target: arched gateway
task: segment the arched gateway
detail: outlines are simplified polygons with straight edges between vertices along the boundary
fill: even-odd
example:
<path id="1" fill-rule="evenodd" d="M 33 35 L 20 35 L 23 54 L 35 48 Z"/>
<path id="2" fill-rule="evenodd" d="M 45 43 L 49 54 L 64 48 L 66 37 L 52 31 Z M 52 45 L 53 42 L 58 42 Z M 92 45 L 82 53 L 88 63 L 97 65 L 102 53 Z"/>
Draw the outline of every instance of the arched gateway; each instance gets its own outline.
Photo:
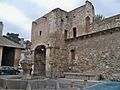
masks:
<path id="1" fill-rule="evenodd" d="M 46 68 L 45 70 L 46 64 L 46 47 L 44 45 L 40 45 L 35 48 L 34 57 L 34 74 L 36 75 L 40 75 L 45 76 L 46 74 Z"/>

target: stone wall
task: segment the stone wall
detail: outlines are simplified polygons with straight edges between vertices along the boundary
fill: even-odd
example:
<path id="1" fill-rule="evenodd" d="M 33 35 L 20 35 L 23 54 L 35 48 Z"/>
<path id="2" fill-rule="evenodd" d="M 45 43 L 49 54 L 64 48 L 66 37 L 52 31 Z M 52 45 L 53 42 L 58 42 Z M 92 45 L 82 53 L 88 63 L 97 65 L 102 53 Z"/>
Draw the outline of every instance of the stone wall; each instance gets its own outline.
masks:
<path id="1" fill-rule="evenodd" d="M 39 19 L 35 21 L 33 21 L 32 26 L 32 32 L 31 36 L 32 42 L 32 49 L 34 49 L 37 45 L 41 44 L 45 44 L 43 43 L 47 44 L 48 36 L 49 31 L 50 33 L 50 28 L 53 27 L 53 28 L 57 26 L 54 26 L 54 22 L 55 24 L 54 20 L 55 16 L 53 12 L 47 14 L 43 17 L 42 17 Z M 53 19 L 53 22 L 50 20 Z M 40 32 L 41 30 L 41 34 L 40 36 Z M 55 30 L 53 29 L 52 29 L 53 31 Z"/>
<path id="2" fill-rule="evenodd" d="M 92 6 L 91 2 L 87 1 L 86 1 L 85 5 L 84 5 L 69 12 L 67 12 L 58 8 L 55 9 L 38 19 L 34 21 L 33 20 L 32 27 L 32 31 L 31 35 L 32 41 L 32 49 L 34 50 L 36 46 L 40 45 L 38 44 L 43 44 L 52 46 L 54 42 L 58 42 L 55 40 L 55 36 L 57 36 L 59 38 L 64 38 L 64 32 L 65 30 L 69 31 L 66 33 L 68 34 L 67 38 L 72 38 L 73 36 L 73 28 L 76 27 L 77 33 L 76 31 L 77 36 L 80 36 L 86 33 L 85 28 L 86 24 L 84 23 L 86 23 L 85 19 L 88 15 L 90 19 L 90 23 L 94 22 L 93 21 L 94 16 L 95 16 L 93 4 Z M 58 31 L 62 31 L 62 33 L 61 33 L 63 37 L 58 36 L 55 34 L 60 32 Z"/>
<path id="3" fill-rule="evenodd" d="M 66 16 L 66 12 L 58 8 L 57 8 L 53 10 L 49 13 L 40 18 L 33 22 L 32 29 L 32 46 L 33 54 L 32 52 L 33 58 L 34 61 L 35 52 L 35 48 L 38 46 L 43 45 L 46 47 L 46 73 L 51 72 L 51 67 L 56 67 L 57 64 L 55 64 L 56 60 L 56 59 L 60 59 L 56 57 L 58 57 L 57 53 L 61 52 L 62 49 L 63 51 L 64 45 L 64 40 L 63 31 L 61 29 L 65 27 L 65 24 L 63 24 L 62 19 L 66 20 L 63 18 Z M 52 64 L 55 63 L 53 64 L 55 65 L 50 65 L 50 62 L 52 62 Z M 52 70 L 54 71 L 58 70 L 57 69 L 58 68 L 54 68 L 57 70 Z M 41 31 L 41 36 L 40 34 Z"/>
<path id="4" fill-rule="evenodd" d="M 78 36 L 84 33 L 85 35 L 85 19 L 88 15 L 90 17 L 90 21 L 91 23 L 93 22 L 94 12 L 94 8 L 92 4 L 88 1 L 86 1 L 86 4 L 76 9 L 69 12 L 67 12 L 58 8 L 55 9 L 38 19 L 34 21 L 33 20 L 32 27 L 32 31 L 31 35 L 32 41 L 32 46 L 33 54 L 32 52 L 33 60 L 34 60 L 35 48 L 40 45 L 44 45 L 46 48 L 46 70 L 51 72 L 50 68 L 52 67 L 56 67 L 54 68 L 57 69 L 52 71 L 59 71 L 59 68 L 62 67 L 67 67 L 65 66 L 67 65 L 63 64 L 66 59 L 67 61 L 65 45 L 64 38 L 65 40 L 64 34 L 66 29 L 67 31 L 67 38 L 69 38 L 73 37 L 73 28 L 76 27 L 77 31 L 76 33 L 77 35 Z M 50 64 L 51 60 L 53 65 L 51 66 Z M 66 68 L 63 69 L 66 70 Z"/>
<path id="5" fill-rule="evenodd" d="M 88 16 L 90 19 L 90 23 L 93 23 L 93 19 L 95 15 L 94 10 L 94 6 L 88 1 L 86 1 L 85 5 L 84 5 L 73 10 L 69 12 L 68 13 L 68 29 L 67 27 L 68 33 L 68 38 L 73 38 L 73 28 L 76 27 L 77 35 L 75 36 L 80 36 L 85 34 L 88 33 L 85 29 L 86 27 L 86 17 Z"/>
<path id="6" fill-rule="evenodd" d="M 106 18 L 101 21 L 97 23 L 96 22 L 92 23 L 90 28 L 89 33 L 91 33 L 105 30 L 117 27 L 120 27 L 120 14 L 114 16 L 107 18 Z"/>
<path id="7" fill-rule="evenodd" d="M 86 1 L 85 5 L 84 5 L 73 10 L 69 12 L 67 12 L 58 8 L 55 9 L 38 19 L 32 22 L 32 31 L 31 35 L 32 41 L 32 46 L 33 54 L 32 52 L 33 59 L 34 61 L 35 49 L 36 47 L 40 45 L 44 45 L 46 47 L 46 73 L 49 76 L 48 74 L 55 75 L 53 76 L 57 76 L 59 75 L 55 72 L 67 72 L 71 71 L 76 73 L 76 72 L 88 74 L 88 73 L 95 74 L 98 76 L 102 75 L 105 79 L 110 79 L 115 76 L 119 74 L 116 73 L 119 72 L 120 66 L 118 62 L 119 62 L 119 56 L 120 52 L 119 48 L 120 44 L 120 15 L 112 16 L 114 17 L 107 18 L 102 21 L 98 23 L 94 22 L 95 13 L 94 12 L 94 8 L 90 1 Z M 90 27 L 87 31 L 86 29 L 86 17 L 89 17 L 90 21 Z M 76 37 L 73 38 L 73 30 L 74 26 L 76 29 Z M 72 54 L 71 50 L 75 50 L 75 58 L 71 59 Z M 64 35 L 65 33 L 65 29 L 67 32 L 67 38 L 66 41 Z M 47 73 L 47 72 L 51 72 L 49 73 Z"/>
<path id="8" fill-rule="evenodd" d="M 68 66 L 71 67 L 72 67 L 72 71 L 75 72 L 86 73 L 90 73 L 98 75 L 98 76 L 101 75 L 105 78 L 107 79 L 111 79 L 120 72 L 120 65 L 119 61 L 120 57 L 120 28 L 114 28 L 116 29 L 111 29 L 104 31 L 98 33 L 98 32 L 91 34 L 85 35 L 77 38 L 71 39 L 66 40 L 67 47 L 69 55 L 67 56 L 69 57 L 68 60 L 70 62 Z M 71 58 L 71 54 L 70 50 L 73 49 L 75 50 L 75 58 L 73 61 Z"/>

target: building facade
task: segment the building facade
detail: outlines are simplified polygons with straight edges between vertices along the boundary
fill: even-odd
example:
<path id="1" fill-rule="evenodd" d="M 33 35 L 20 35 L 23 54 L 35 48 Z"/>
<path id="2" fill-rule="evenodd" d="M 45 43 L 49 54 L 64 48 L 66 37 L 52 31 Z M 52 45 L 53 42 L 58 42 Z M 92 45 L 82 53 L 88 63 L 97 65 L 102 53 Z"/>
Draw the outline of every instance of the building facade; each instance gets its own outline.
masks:
<path id="1" fill-rule="evenodd" d="M 34 62 L 34 73 L 37 75 L 45 75 L 48 77 L 53 76 L 55 77 L 62 76 L 63 72 L 83 73 L 87 74 L 91 73 L 97 75 L 97 76 L 102 75 L 105 79 L 109 79 L 115 75 L 118 75 L 118 72 L 120 68 L 119 60 L 119 56 L 120 52 L 119 51 L 120 43 L 119 39 L 120 35 L 120 15 L 118 15 L 108 18 L 105 19 L 100 22 L 96 22 L 94 21 L 95 15 L 94 7 L 91 2 L 87 1 L 86 0 L 85 5 L 84 5 L 75 9 L 71 11 L 67 12 L 58 8 L 53 10 L 40 18 L 32 22 L 32 28 L 31 36 L 32 40 L 32 49 L 33 53 L 32 54 Z"/>
<path id="2" fill-rule="evenodd" d="M 0 22 L 0 66 L 13 66 L 11 67 L 17 68 L 19 63 L 19 61 L 21 57 L 20 54 L 21 56 L 21 49 L 23 49 L 23 47 L 19 44 L 12 41 L 3 36 L 2 35 L 3 28 L 3 24 L 4 23 Z"/>

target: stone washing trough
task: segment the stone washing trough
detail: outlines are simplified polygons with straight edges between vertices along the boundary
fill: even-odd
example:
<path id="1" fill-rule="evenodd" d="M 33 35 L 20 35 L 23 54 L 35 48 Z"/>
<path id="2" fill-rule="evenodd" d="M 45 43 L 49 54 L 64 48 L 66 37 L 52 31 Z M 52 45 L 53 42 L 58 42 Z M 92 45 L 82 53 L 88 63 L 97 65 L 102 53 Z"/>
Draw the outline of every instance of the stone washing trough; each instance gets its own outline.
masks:
<path id="1" fill-rule="evenodd" d="M 86 87 L 91 86 L 97 83 L 102 83 L 99 81 L 90 81 L 84 82 L 84 80 L 80 80 L 74 79 L 76 80 L 70 79 L 61 78 L 57 79 L 50 79 L 46 78 L 42 79 L 35 79 L 35 78 L 30 80 L 26 80 L 20 79 L 22 77 L 15 75 L 16 76 L 12 75 L 10 76 L 0 76 L 0 90 L 70 90 L 72 88 L 75 90 L 80 90 Z"/>

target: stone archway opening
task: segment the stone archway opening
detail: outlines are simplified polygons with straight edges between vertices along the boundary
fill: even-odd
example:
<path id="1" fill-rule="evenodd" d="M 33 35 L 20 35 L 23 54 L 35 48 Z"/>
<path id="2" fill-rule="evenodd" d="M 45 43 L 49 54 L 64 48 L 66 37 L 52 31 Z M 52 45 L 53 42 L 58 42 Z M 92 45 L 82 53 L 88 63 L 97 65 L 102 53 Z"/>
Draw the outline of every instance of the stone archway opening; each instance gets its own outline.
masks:
<path id="1" fill-rule="evenodd" d="M 45 69 L 46 65 L 46 47 L 43 45 L 39 45 L 41 46 L 37 46 L 35 49 L 34 58 L 34 74 L 37 75 L 45 76 L 46 74 L 46 67 Z"/>

